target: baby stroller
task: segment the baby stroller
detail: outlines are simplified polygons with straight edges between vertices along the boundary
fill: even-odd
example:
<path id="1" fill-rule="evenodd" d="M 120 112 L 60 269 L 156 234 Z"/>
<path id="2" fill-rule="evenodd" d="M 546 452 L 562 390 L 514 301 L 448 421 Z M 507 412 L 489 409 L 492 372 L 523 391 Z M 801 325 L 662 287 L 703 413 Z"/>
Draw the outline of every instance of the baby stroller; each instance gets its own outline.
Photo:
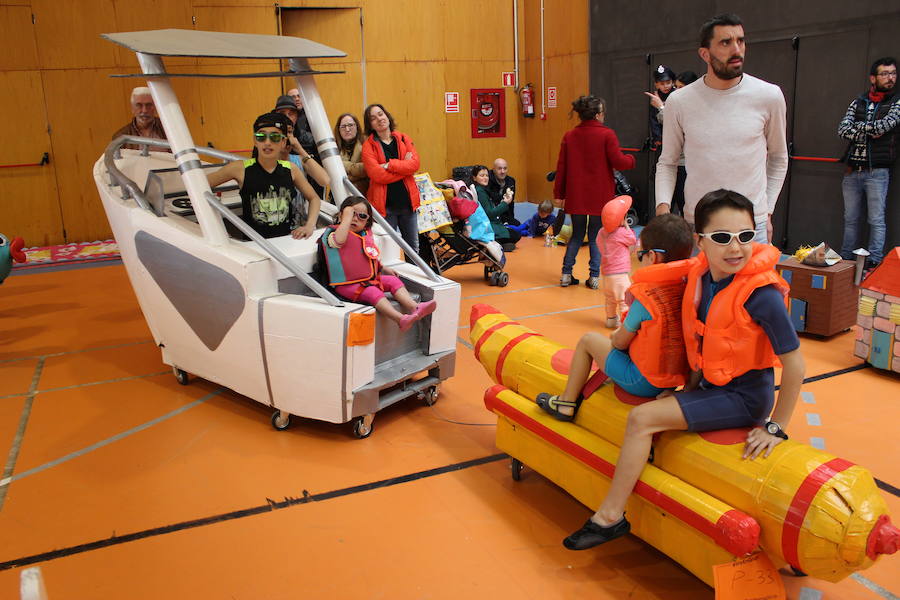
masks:
<path id="1" fill-rule="evenodd" d="M 425 233 L 420 234 L 419 254 L 439 275 L 454 266 L 477 263 L 483 264 L 484 279 L 492 286 L 506 287 L 509 281 L 508 273 L 503 270 L 506 258 L 501 246 L 494 240 L 489 220 L 483 209 L 474 196 L 474 192 L 460 181 L 449 180 L 435 184 L 445 195 L 453 223 Z"/>

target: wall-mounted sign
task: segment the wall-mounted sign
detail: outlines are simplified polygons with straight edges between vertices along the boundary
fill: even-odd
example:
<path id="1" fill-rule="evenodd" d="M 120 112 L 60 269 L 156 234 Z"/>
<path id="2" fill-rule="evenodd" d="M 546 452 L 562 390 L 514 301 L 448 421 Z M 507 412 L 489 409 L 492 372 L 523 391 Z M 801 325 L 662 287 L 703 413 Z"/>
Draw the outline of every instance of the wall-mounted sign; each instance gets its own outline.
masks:
<path id="1" fill-rule="evenodd" d="M 459 92 L 445 92 L 445 113 L 459 113 L 460 111 L 459 100 L 460 96 Z"/>
<path id="2" fill-rule="evenodd" d="M 505 91 L 502 87 L 492 89 L 471 89 L 471 112 L 472 138 L 499 137 L 505 137 Z"/>
<path id="3" fill-rule="evenodd" d="M 517 84 L 515 71 L 511 72 L 502 72 L 502 83 L 503 87 L 515 87 Z"/>
<path id="4" fill-rule="evenodd" d="M 557 108 L 557 89 L 554 85 L 553 87 L 547 87 L 547 108 Z"/>

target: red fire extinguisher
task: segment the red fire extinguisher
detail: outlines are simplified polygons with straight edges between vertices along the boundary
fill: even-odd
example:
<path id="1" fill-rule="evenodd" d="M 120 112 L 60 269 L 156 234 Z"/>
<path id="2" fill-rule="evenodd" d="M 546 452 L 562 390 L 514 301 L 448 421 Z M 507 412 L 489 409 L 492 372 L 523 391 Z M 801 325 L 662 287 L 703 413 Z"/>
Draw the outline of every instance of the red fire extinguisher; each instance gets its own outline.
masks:
<path id="1" fill-rule="evenodd" d="M 519 95 L 522 106 L 523 117 L 528 118 L 535 118 L 534 103 L 534 93 L 532 84 L 528 83 L 519 90 Z"/>

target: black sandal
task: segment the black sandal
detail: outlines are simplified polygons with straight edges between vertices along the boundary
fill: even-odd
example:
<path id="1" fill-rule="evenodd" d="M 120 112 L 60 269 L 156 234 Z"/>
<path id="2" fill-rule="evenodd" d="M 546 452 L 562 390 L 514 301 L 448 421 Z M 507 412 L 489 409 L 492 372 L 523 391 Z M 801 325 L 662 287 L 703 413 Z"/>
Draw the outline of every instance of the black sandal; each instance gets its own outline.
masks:
<path id="1" fill-rule="evenodd" d="M 569 422 L 574 421 L 580 402 L 560 401 L 558 395 L 551 395 L 547 393 L 540 393 L 536 398 L 537 405 L 549 414 L 558 420 Z M 575 411 L 571 415 L 563 413 L 557 409 L 561 406 L 570 407 Z"/>
<path id="2" fill-rule="evenodd" d="M 622 519 L 615 523 L 604 527 L 594 523 L 590 518 L 583 527 L 563 540 L 563 545 L 570 550 L 584 550 L 589 549 L 623 536 L 630 532 L 630 524 L 623 515 Z"/>

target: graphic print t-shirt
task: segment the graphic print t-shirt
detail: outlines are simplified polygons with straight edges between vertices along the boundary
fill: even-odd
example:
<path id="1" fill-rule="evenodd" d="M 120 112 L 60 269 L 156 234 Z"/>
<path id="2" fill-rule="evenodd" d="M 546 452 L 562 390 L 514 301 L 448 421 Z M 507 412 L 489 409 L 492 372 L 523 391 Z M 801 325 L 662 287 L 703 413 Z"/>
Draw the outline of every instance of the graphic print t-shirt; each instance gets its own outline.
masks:
<path id="1" fill-rule="evenodd" d="M 278 161 L 274 170 L 270 173 L 263 169 L 255 159 L 244 160 L 244 181 L 240 191 L 242 200 L 243 218 L 253 229 L 266 238 L 289 235 L 292 229 L 295 207 L 293 201 L 295 191 L 289 161 Z"/>

